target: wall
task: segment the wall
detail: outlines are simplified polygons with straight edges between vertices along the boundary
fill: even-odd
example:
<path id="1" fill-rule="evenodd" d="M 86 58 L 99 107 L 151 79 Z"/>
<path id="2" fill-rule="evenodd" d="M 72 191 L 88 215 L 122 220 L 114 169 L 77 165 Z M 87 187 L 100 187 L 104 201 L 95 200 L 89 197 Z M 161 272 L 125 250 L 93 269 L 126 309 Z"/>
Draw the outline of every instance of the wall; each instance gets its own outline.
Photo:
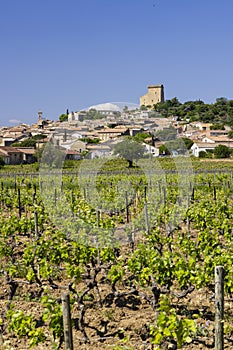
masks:
<path id="1" fill-rule="evenodd" d="M 152 106 L 160 102 L 164 102 L 164 90 L 163 85 L 155 85 L 151 86 L 148 86 L 148 93 L 140 97 L 140 106 L 145 105 L 145 106 L 149 105 Z"/>

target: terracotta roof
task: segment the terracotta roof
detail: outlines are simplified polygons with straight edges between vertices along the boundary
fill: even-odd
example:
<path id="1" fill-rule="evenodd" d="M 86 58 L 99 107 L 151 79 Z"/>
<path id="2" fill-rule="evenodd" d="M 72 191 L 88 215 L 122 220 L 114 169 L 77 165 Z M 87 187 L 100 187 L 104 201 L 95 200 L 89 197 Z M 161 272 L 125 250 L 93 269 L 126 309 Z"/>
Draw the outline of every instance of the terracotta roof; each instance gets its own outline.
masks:
<path id="1" fill-rule="evenodd" d="M 228 142 L 217 142 L 213 143 L 205 142 L 194 142 L 194 144 L 195 144 L 200 148 L 214 148 L 219 145 L 222 144 L 220 145 L 224 145 L 230 148 L 233 148 L 233 142 L 229 144 Z"/>
<path id="2" fill-rule="evenodd" d="M 210 148 L 208 147 L 215 148 L 216 146 L 216 144 L 215 143 L 203 142 L 194 142 L 194 144 L 198 146 L 200 148 Z"/>
<path id="3" fill-rule="evenodd" d="M 80 126 L 76 127 L 72 127 L 71 131 L 72 130 L 79 131 L 85 131 L 89 128 L 86 126 Z"/>
<path id="4" fill-rule="evenodd" d="M 71 155 L 80 155 L 80 152 L 78 152 L 74 150 L 67 150 L 66 154 Z"/>
<path id="5" fill-rule="evenodd" d="M 0 156 L 4 157 L 8 155 L 0 150 Z"/>
<path id="6" fill-rule="evenodd" d="M 206 132 L 211 135 L 212 134 L 217 134 L 222 135 L 220 134 L 225 135 L 229 133 L 229 131 L 227 130 L 211 130 Z"/>
<path id="7" fill-rule="evenodd" d="M 21 153 L 20 149 L 19 151 L 18 149 L 19 148 L 7 146 L 0 146 L 0 151 L 6 152 L 9 153 Z"/>
<path id="8" fill-rule="evenodd" d="M 3 136 L 3 138 L 9 138 L 13 140 L 17 139 L 16 138 L 16 137 L 9 133 L 4 133 Z"/>
<path id="9" fill-rule="evenodd" d="M 33 148 L 25 148 L 27 147 L 23 148 L 24 147 L 20 148 L 22 147 L 18 147 L 16 148 L 22 152 L 22 153 L 27 154 L 31 154 L 31 155 L 35 154 L 35 149 Z"/>
<path id="10" fill-rule="evenodd" d="M 109 146 L 105 145 L 100 145 L 96 144 L 98 145 L 87 145 L 87 146 L 86 148 L 90 150 L 111 150 L 111 148 Z"/>
<path id="11" fill-rule="evenodd" d="M 139 130 L 143 129 L 142 125 L 129 125 L 128 128 L 131 129 L 141 129 Z"/>
<path id="12" fill-rule="evenodd" d="M 8 131 L 11 132 L 21 132 L 25 130 L 25 127 L 11 127 L 13 128 L 9 128 Z"/>
<path id="13" fill-rule="evenodd" d="M 104 133 L 116 133 L 120 134 L 118 133 L 123 133 L 127 131 L 129 129 L 127 128 L 117 128 L 119 129 L 115 128 L 108 128 L 100 130 L 99 130 L 96 132 L 101 134 Z"/>
<path id="14" fill-rule="evenodd" d="M 79 134 L 83 136 L 87 136 L 90 137 L 88 136 L 92 137 L 90 136 L 96 137 L 97 137 L 97 136 L 96 132 L 84 131 L 85 130 L 79 132 Z"/>
<path id="15" fill-rule="evenodd" d="M 233 143 L 233 139 L 231 139 L 226 136 L 222 135 L 223 136 L 205 136 L 208 138 L 216 142 L 228 142 Z"/>

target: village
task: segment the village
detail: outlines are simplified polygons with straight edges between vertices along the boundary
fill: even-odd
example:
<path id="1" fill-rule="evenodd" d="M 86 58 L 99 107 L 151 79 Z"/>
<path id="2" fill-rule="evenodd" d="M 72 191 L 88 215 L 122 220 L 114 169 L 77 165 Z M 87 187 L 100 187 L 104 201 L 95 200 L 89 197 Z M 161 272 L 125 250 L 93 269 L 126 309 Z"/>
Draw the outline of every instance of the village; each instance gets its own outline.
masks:
<path id="1" fill-rule="evenodd" d="M 60 150 L 66 153 L 66 159 L 73 160 L 81 160 L 84 156 L 92 159 L 111 155 L 115 145 L 128 137 L 135 137 L 138 133 L 143 135 L 138 139 L 145 149 L 145 153 L 155 157 L 187 155 L 198 157 L 205 152 L 213 152 L 216 147 L 221 144 L 233 150 L 233 139 L 228 136 L 231 129 L 228 125 L 220 129 L 212 128 L 213 124 L 197 121 L 181 120 L 175 115 L 162 116 L 151 107 L 158 103 L 164 102 L 164 90 L 163 85 L 149 85 L 147 93 L 140 98 L 140 107 L 120 106 L 111 102 L 92 106 L 85 110 L 74 112 L 68 112 L 55 122 L 44 117 L 42 110 L 38 111 L 37 121 L 31 125 L 21 123 L 17 126 L 0 128 L 0 155 L 5 165 L 18 164 L 30 164 L 38 161 L 38 156 L 47 142 L 52 140 Z M 190 139 L 190 147 L 185 150 L 172 146 L 167 153 L 162 146 L 166 144 L 167 139 L 161 136 L 161 131 L 165 134 L 173 132 L 173 139 Z"/>

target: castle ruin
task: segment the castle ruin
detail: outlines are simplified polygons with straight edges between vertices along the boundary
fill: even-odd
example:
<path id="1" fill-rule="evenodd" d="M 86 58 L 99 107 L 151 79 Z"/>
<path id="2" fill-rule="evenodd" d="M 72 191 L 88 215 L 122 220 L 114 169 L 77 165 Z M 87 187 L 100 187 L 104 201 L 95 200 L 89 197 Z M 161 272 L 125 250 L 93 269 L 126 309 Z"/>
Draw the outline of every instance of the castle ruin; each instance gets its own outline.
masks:
<path id="1" fill-rule="evenodd" d="M 151 106 L 151 107 L 155 104 L 159 103 L 160 102 L 164 103 L 164 89 L 163 85 L 149 85 L 147 94 L 144 95 L 140 97 L 140 106 L 144 105 L 145 106 Z"/>

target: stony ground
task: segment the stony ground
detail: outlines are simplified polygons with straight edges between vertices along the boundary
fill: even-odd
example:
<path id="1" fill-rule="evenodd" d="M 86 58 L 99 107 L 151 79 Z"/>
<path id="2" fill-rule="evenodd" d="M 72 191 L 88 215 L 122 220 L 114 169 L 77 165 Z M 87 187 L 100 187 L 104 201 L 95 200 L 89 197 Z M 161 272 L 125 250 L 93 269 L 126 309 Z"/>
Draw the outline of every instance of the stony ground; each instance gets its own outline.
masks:
<path id="1" fill-rule="evenodd" d="M 103 350 L 111 349 L 116 350 L 120 349 L 124 350 L 131 349 L 144 350 L 155 349 L 151 343 L 148 334 L 149 325 L 153 324 L 156 314 L 149 302 L 140 296 L 129 294 L 127 289 L 120 285 L 118 289 L 119 296 L 114 296 L 109 285 L 100 283 L 99 289 L 102 300 L 102 307 L 96 302 L 97 298 L 94 291 L 90 297 L 90 301 L 86 301 L 86 310 L 84 318 L 86 336 L 90 339 L 86 343 L 83 339 L 84 335 L 79 329 L 78 322 L 80 311 L 75 303 L 72 311 L 73 327 L 73 335 L 74 349 L 87 350 L 99 349 Z M 203 316 L 197 319 L 198 329 L 198 334 L 191 344 L 183 346 L 183 350 L 214 349 L 214 303 L 212 294 L 203 289 L 193 292 L 183 299 L 173 298 L 173 302 L 181 314 L 186 312 L 193 313 L 199 311 Z M 26 313 L 29 311 L 35 315 L 38 321 L 42 313 L 42 307 L 40 303 L 36 301 L 30 301 L 30 295 L 28 286 L 23 286 L 14 297 L 13 303 L 16 309 L 22 310 Z M 30 349 L 28 341 L 25 337 L 19 339 L 5 327 L 2 335 L 0 349 L 19 350 L 25 350 Z M 46 324 L 44 324 L 44 330 L 48 340 L 44 343 L 34 347 L 35 350 L 48 349 L 55 349 L 52 334 L 49 332 Z M 5 298 L 7 294 L 8 286 L 2 283 L 0 290 L 0 310 L 1 316 L 4 315 L 8 302 Z M 226 300 L 225 305 L 226 318 L 233 324 L 233 302 Z M 233 340 L 225 339 L 225 350 L 233 349 Z M 170 344 L 165 344 L 161 349 L 176 349 Z M 54 291 L 58 299 L 63 291 Z M 60 349 L 64 349 L 64 344 L 63 342 Z M 80 285 L 80 289 L 83 289 L 84 285 Z M 142 295 L 146 291 L 142 290 Z"/>

